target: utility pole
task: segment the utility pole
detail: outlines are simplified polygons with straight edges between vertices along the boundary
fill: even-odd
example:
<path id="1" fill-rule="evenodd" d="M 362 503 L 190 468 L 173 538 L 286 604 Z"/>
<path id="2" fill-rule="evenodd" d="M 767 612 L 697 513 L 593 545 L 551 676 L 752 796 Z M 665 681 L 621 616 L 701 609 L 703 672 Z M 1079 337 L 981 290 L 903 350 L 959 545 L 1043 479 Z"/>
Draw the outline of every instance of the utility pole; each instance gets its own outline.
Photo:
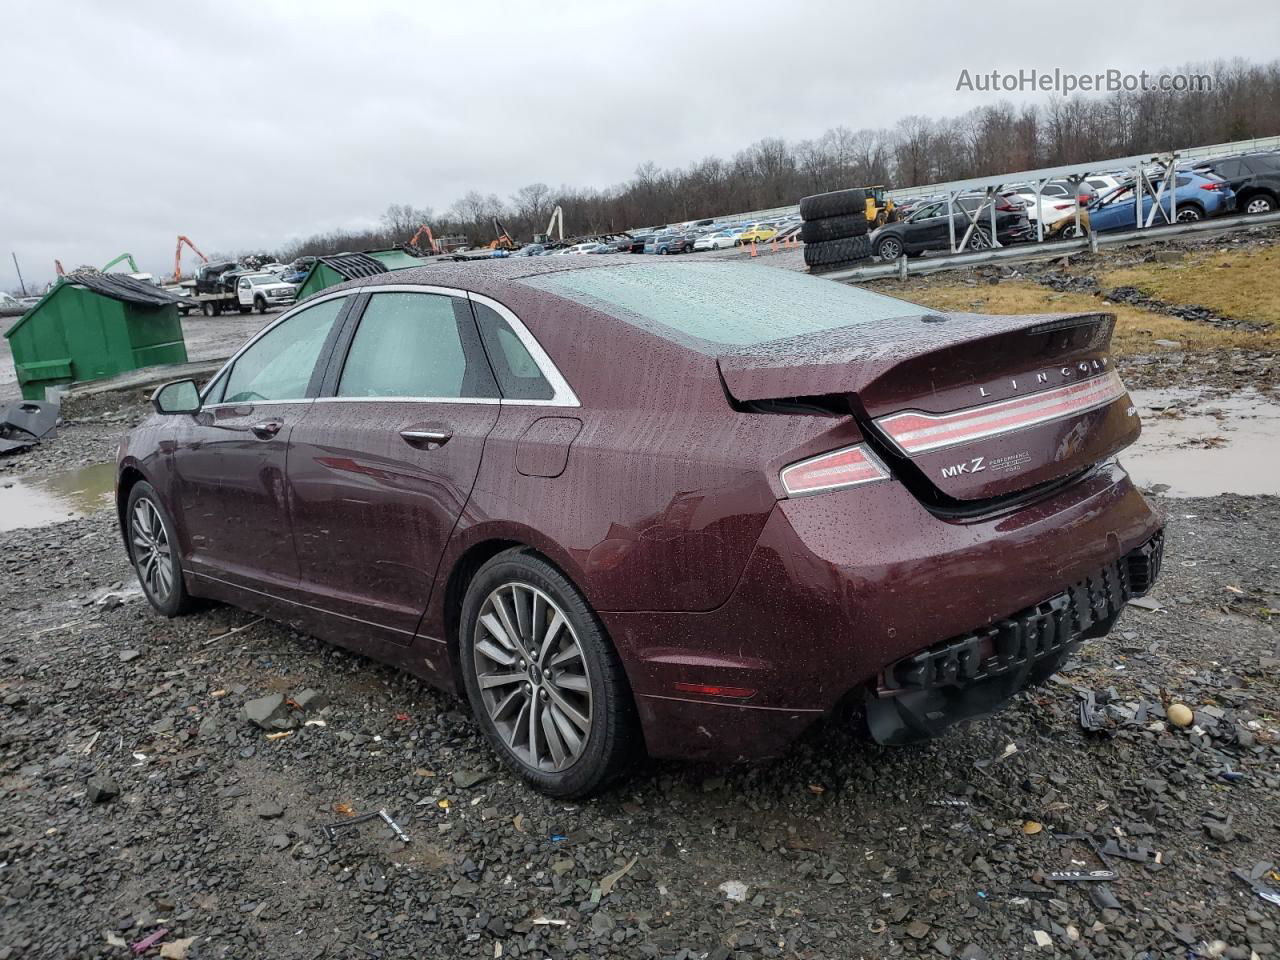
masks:
<path id="1" fill-rule="evenodd" d="M 23 280 L 16 256 L 16 252 L 11 252 L 16 271 L 18 275 L 23 296 L 25 297 L 27 293 L 25 289 L 25 284 Z"/>

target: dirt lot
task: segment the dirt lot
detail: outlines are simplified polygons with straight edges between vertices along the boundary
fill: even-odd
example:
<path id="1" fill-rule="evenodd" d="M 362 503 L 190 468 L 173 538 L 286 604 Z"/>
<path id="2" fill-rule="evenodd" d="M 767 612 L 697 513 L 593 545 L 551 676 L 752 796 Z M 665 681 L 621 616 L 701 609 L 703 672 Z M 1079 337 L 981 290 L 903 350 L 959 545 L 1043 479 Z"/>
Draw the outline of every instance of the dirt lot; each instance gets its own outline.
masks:
<path id="1" fill-rule="evenodd" d="M 500 771 L 463 705 L 387 668 L 223 606 L 170 622 L 155 617 L 137 593 L 110 511 L 96 495 L 79 504 L 75 520 L 0 533 L 0 801 L 0 958 L 119 958 L 160 929 L 169 954 L 190 957 L 672 957 L 687 958 L 1057 957 L 1139 958 L 1280 957 L 1280 905 L 1265 902 L 1233 870 L 1280 890 L 1280 541 L 1280 497 L 1222 495 L 1156 499 L 1168 522 L 1168 558 L 1151 605 L 1129 608 L 1111 637 L 1088 645 L 1054 680 L 995 717 L 973 722 L 924 747 L 890 750 L 869 745 L 840 719 L 815 728 L 785 762 L 729 769 L 648 763 L 617 789 L 587 804 L 562 804 L 535 795 Z M 1194 345 L 1189 331 L 1182 346 L 1126 352 L 1126 374 L 1155 389 L 1143 400 L 1154 443 L 1219 464 L 1231 449 L 1280 446 L 1274 419 L 1236 435 L 1232 402 L 1261 404 L 1274 387 L 1272 343 Z M 0 486 L 105 459 L 141 407 L 129 401 L 64 426 L 56 443 L 0 461 Z M 306 701 L 305 690 L 318 692 L 288 736 L 272 738 L 239 715 L 245 702 L 275 691 Z M 992 284 L 975 275 L 887 290 L 910 297 L 990 295 L 1024 283 L 1057 294 L 1035 271 Z M 1105 867 L 1082 835 L 1117 843 L 1113 881 L 1054 882 L 1047 873 Z M 411 838 L 404 844 L 378 819 L 327 838 L 320 825 L 385 808 Z M 1144 482 L 1177 493 L 1185 459 L 1160 464 Z M 1193 726 L 1172 727 L 1165 713 L 1174 702 L 1194 709 Z M 1221 489 L 1232 490 L 1235 467 L 1208 468 Z M 1098 707 L 1084 729 L 1080 708 L 1090 694 Z M 1166 265 L 1141 259 L 1118 270 Z"/>

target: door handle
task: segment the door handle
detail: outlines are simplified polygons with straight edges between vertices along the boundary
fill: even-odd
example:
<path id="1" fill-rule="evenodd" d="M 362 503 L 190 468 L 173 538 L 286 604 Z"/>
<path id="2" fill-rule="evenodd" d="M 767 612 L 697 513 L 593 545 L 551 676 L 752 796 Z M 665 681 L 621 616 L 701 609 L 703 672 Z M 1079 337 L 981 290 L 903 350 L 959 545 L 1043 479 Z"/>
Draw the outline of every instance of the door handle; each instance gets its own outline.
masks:
<path id="1" fill-rule="evenodd" d="M 281 421 L 277 420 L 267 420 L 255 424 L 249 429 L 259 438 L 264 440 L 273 438 L 279 432 L 283 425 Z"/>
<path id="2" fill-rule="evenodd" d="M 400 436 L 409 444 L 416 447 L 423 447 L 430 449 L 441 446 L 453 436 L 452 431 L 444 428 L 436 428 L 432 429 L 408 429 L 400 431 Z"/>

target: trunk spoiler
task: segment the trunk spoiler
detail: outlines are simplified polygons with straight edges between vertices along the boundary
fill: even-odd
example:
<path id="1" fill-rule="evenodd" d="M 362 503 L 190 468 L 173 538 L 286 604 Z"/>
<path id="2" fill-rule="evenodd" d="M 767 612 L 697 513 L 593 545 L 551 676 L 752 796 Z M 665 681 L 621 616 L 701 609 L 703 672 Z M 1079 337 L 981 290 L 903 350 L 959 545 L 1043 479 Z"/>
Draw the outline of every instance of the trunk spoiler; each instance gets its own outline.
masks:
<path id="1" fill-rule="evenodd" d="M 856 395 L 869 407 L 877 395 L 899 395 L 902 385 L 884 390 L 883 377 L 904 363 L 916 367 L 924 360 L 941 381 L 949 381 L 982 371 L 982 359 L 1009 352 L 1010 340 L 1025 335 L 1038 339 L 1041 345 L 1059 329 L 1078 346 L 1107 347 L 1115 321 L 1113 314 L 1093 313 L 1005 316 L 964 313 L 926 313 L 788 337 L 727 351 L 716 358 L 720 374 L 729 395 L 738 402 Z M 1096 327 L 1081 337 L 1079 327 Z"/>

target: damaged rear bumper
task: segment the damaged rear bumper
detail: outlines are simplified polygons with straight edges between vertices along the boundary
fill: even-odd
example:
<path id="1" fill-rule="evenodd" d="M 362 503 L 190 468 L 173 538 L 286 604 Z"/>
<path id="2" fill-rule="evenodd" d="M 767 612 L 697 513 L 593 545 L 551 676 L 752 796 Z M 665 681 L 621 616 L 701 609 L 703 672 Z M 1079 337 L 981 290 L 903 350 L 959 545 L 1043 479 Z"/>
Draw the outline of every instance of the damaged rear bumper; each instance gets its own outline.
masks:
<path id="1" fill-rule="evenodd" d="M 872 737 L 881 744 L 896 745 L 934 737 L 952 723 L 993 712 L 1020 690 L 1047 679 L 1084 640 L 1106 635 L 1129 599 L 1145 594 L 1158 576 L 1163 553 L 1163 532 L 1157 532 L 1149 541 L 1050 598 L 981 629 L 949 640 L 889 665 L 866 695 L 866 717 Z"/>

